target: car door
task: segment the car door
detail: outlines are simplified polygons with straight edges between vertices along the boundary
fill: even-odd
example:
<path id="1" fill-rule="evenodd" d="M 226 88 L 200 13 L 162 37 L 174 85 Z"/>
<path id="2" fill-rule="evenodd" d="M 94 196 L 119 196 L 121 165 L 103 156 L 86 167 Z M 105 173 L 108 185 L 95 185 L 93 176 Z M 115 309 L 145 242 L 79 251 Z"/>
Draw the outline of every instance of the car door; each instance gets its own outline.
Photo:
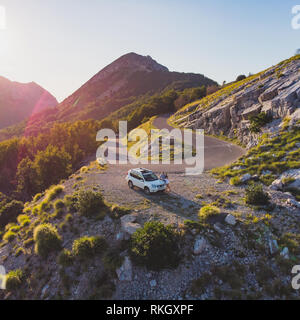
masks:
<path id="1" fill-rule="evenodd" d="M 144 179 L 140 173 L 136 173 L 136 178 L 137 176 L 136 182 L 137 180 L 137 186 L 142 189 L 144 189 Z"/>

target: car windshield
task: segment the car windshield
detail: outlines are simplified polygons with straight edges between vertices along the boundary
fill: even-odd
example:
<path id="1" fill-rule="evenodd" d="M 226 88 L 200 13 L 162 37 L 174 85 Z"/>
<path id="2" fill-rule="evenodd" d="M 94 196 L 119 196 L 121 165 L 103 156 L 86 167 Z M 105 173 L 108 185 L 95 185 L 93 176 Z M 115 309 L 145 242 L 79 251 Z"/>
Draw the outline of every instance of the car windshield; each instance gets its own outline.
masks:
<path id="1" fill-rule="evenodd" d="M 158 180 L 158 177 L 153 173 L 149 173 L 151 174 L 144 174 L 144 177 L 145 181 L 149 182 L 150 181 L 154 181 Z"/>

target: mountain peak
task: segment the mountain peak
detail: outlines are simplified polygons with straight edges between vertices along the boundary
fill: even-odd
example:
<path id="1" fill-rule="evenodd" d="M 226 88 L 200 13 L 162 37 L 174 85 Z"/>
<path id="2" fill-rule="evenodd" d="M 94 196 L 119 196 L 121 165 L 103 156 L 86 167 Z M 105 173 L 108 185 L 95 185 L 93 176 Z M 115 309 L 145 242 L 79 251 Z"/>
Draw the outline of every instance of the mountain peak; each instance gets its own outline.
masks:
<path id="1" fill-rule="evenodd" d="M 132 52 L 122 56 L 112 63 L 111 65 L 117 64 L 119 65 L 120 64 L 124 66 L 141 67 L 139 68 L 145 69 L 142 71 L 149 71 L 147 72 L 156 71 L 169 71 L 168 68 L 158 63 L 150 56 L 149 55 L 145 56 L 137 54 L 137 53 Z"/>
<path id="2" fill-rule="evenodd" d="M 91 80 L 91 82 L 102 80 L 109 76 L 113 73 L 122 70 L 127 70 L 128 74 L 133 73 L 139 71 L 149 72 L 158 71 L 169 72 L 168 68 L 158 63 L 150 56 L 143 56 L 132 52 L 122 56 L 107 66 L 94 76 Z"/>

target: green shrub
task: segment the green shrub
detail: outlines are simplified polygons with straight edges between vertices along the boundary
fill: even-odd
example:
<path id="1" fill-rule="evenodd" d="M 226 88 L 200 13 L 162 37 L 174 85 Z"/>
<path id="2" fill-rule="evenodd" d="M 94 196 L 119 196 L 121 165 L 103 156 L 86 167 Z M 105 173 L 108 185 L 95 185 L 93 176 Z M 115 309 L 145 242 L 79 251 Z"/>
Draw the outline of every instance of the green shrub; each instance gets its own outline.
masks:
<path id="1" fill-rule="evenodd" d="M 24 247 L 27 248 L 34 244 L 34 239 L 32 238 L 30 238 L 24 241 Z"/>
<path id="2" fill-rule="evenodd" d="M 23 278 L 24 278 L 22 270 L 18 269 L 19 270 L 11 271 L 9 272 L 6 277 L 6 289 L 9 291 L 14 291 L 20 288 L 22 284 Z"/>
<path id="3" fill-rule="evenodd" d="M 18 223 L 22 226 L 24 226 L 24 224 L 27 225 L 28 220 L 30 224 L 30 218 L 26 215 L 19 215 L 17 218 Z"/>
<path id="4" fill-rule="evenodd" d="M 66 195 L 64 199 L 65 204 L 69 211 L 74 212 L 76 212 L 77 208 L 77 197 L 78 195 L 76 193 L 72 195 Z"/>
<path id="5" fill-rule="evenodd" d="M 50 190 L 47 195 L 47 199 L 50 201 L 51 201 L 58 197 L 58 195 L 62 193 L 64 189 L 64 187 L 62 186 L 56 186 L 51 189 Z"/>
<path id="6" fill-rule="evenodd" d="M 16 251 L 15 254 L 16 257 L 20 256 L 21 254 L 25 254 L 26 253 L 24 249 L 24 248 L 19 247 Z"/>
<path id="7" fill-rule="evenodd" d="M 5 205 L 0 207 L 0 228 L 2 228 L 6 225 L 11 222 L 15 222 L 16 219 L 18 215 L 22 213 L 24 208 L 24 204 L 23 203 L 19 201 L 14 200 L 10 202 L 5 204 Z"/>
<path id="8" fill-rule="evenodd" d="M 139 229 L 132 235 L 131 244 L 131 254 L 136 263 L 144 265 L 150 269 L 157 270 L 165 268 L 176 268 L 180 260 L 179 253 L 179 235 L 175 232 L 171 226 L 165 226 L 159 222 L 149 222 L 145 224 L 144 228 Z"/>
<path id="9" fill-rule="evenodd" d="M 84 216 L 90 216 L 95 215 L 101 211 L 101 209 L 105 207 L 105 205 L 103 197 L 100 193 L 91 191 L 81 191 L 78 195 L 78 199 L 77 206 L 79 213 Z"/>
<path id="10" fill-rule="evenodd" d="M 241 179 L 237 176 L 232 178 L 231 178 L 229 182 L 231 186 L 232 185 L 237 186 L 241 184 Z"/>
<path id="11" fill-rule="evenodd" d="M 110 248 L 103 256 L 102 261 L 104 265 L 104 266 L 107 270 L 114 271 L 118 268 L 120 268 L 123 262 L 124 258 L 120 256 L 120 252 L 119 252 L 118 248 Z"/>
<path id="12" fill-rule="evenodd" d="M 201 277 L 197 279 L 192 281 L 190 291 L 191 289 L 191 293 L 195 296 L 195 295 L 199 295 L 204 293 L 208 285 L 211 283 L 212 279 L 211 275 L 207 272 L 203 274 L 202 275 Z"/>
<path id="13" fill-rule="evenodd" d="M 269 203 L 270 198 L 269 197 L 263 190 L 263 189 L 262 185 L 258 184 L 254 184 L 250 186 L 246 189 L 245 202 L 247 203 L 245 204 L 262 206 L 264 205 L 268 205 Z"/>
<path id="14" fill-rule="evenodd" d="M 71 266 L 73 263 L 73 257 L 72 252 L 66 249 L 64 249 L 58 256 L 57 260 L 58 264 L 59 264 L 65 267 Z"/>
<path id="15" fill-rule="evenodd" d="M 200 209 L 198 216 L 200 220 L 205 221 L 209 218 L 220 214 L 220 209 L 217 207 L 210 205 L 206 206 L 205 206 Z"/>
<path id="16" fill-rule="evenodd" d="M 12 242 L 17 236 L 17 234 L 16 233 L 11 231 L 11 230 L 7 231 L 3 236 L 3 240 L 10 242 Z"/>
<path id="17" fill-rule="evenodd" d="M 61 238 L 57 231 L 57 230 L 53 225 L 49 224 L 43 224 L 38 226 L 37 226 L 34 231 L 35 251 L 37 254 L 43 257 L 46 257 L 53 251 L 59 250 L 61 247 Z"/>
<path id="18" fill-rule="evenodd" d="M 36 202 L 41 199 L 43 195 L 40 193 L 39 193 L 35 195 L 33 199 L 33 202 Z"/>
<path id="19" fill-rule="evenodd" d="M 97 253 L 102 253 L 106 248 L 107 247 L 106 242 L 104 238 L 99 236 L 92 237 L 88 237 L 86 236 L 75 240 L 72 247 L 72 251 L 74 256 L 80 259 L 88 259 L 92 257 Z"/>
<path id="20" fill-rule="evenodd" d="M 272 117 L 267 114 L 264 112 L 261 113 L 255 116 L 251 116 L 250 119 L 250 131 L 254 133 L 258 133 L 260 132 L 262 127 L 266 125 L 268 123 L 272 121 Z"/>
<path id="21" fill-rule="evenodd" d="M 113 218 L 119 218 L 130 213 L 132 209 L 128 208 L 114 204 L 115 205 L 112 205 L 110 210 Z"/>
<path id="22" fill-rule="evenodd" d="M 63 200 L 57 200 L 56 202 L 55 200 L 54 207 L 56 210 L 59 209 L 63 209 L 65 206 L 65 204 Z"/>

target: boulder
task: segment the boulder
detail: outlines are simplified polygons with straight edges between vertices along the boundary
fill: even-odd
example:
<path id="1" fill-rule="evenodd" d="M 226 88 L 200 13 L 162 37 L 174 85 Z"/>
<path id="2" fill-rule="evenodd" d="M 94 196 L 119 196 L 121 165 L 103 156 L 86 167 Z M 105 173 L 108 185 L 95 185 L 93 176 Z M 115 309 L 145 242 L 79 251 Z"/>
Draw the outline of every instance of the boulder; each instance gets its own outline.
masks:
<path id="1" fill-rule="evenodd" d="M 281 252 L 280 255 L 281 256 L 285 259 L 289 259 L 289 250 L 286 246 Z"/>
<path id="2" fill-rule="evenodd" d="M 233 215 L 229 214 L 228 214 L 225 219 L 225 222 L 228 224 L 233 226 L 236 225 L 236 219 Z"/>
<path id="3" fill-rule="evenodd" d="M 122 217 L 121 220 L 121 228 L 123 233 L 125 233 L 125 239 L 127 239 L 134 233 L 139 229 L 141 228 L 141 225 L 137 223 L 136 224 L 136 220 L 138 215 L 136 214 L 130 214 L 132 215 L 127 215 Z"/>
<path id="4" fill-rule="evenodd" d="M 287 185 L 289 186 L 287 187 L 297 188 L 295 189 L 300 189 L 300 169 L 293 169 L 285 172 L 277 179 L 271 184 L 271 189 L 276 190 L 282 190 L 285 185 L 285 179 L 290 178 L 295 180 Z"/>
<path id="5" fill-rule="evenodd" d="M 288 199 L 286 202 L 287 204 L 293 207 L 298 208 L 300 209 L 300 203 L 297 201 L 293 199 Z"/>
<path id="6" fill-rule="evenodd" d="M 291 125 L 295 125 L 300 119 L 300 108 L 298 108 L 291 116 L 290 126 Z"/>
<path id="7" fill-rule="evenodd" d="M 194 246 L 193 253 L 195 255 L 200 255 L 206 247 L 207 245 L 207 243 L 205 239 L 201 237 L 197 237 L 199 238 L 196 238 Z"/>
<path id="8" fill-rule="evenodd" d="M 219 223 L 215 223 L 213 227 L 215 231 L 222 235 L 226 233 L 225 232 L 223 229 L 221 224 Z"/>
<path id="9" fill-rule="evenodd" d="M 130 235 L 134 234 L 137 230 L 141 228 L 141 225 L 137 223 L 133 223 L 129 222 L 125 224 L 122 227 L 123 232 L 124 232 L 129 235 Z"/>
<path id="10" fill-rule="evenodd" d="M 132 268 L 132 264 L 130 258 L 126 256 L 122 265 L 119 269 L 116 270 L 117 275 L 119 280 L 122 281 L 132 281 L 132 273 L 133 275 Z"/>
<path id="11" fill-rule="evenodd" d="M 270 254 L 273 255 L 278 252 L 279 248 L 277 241 L 278 240 L 272 239 L 270 239 L 269 242 L 269 246 Z"/>
<path id="12" fill-rule="evenodd" d="M 150 286 L 153 288 L 157 286 L 157 284 L 156 280 L 151 280 L 150 282 Z"/>
<path id="13" fill-rule="evenodd" d="M 274 99 L 278 94 L 278 87 L 280 87 L 276 84 L 270 87 L 264 92 L 260 95 L 259 100 L 263 102 L 266 101 Z"/>
<path id="14" fill-rule="evenodd" d="M 251 107 L 244 110 L 242 114 L 243 119 L 245 120 L 249 120 L 251 116 L 255 116 L 259 114 L 261 112 L 262 106 L 260 104 L 256 104 L 252 106 Z"/>
<path id="15" fill-rule="evenodd" d="M 248 173 L 242 176 L 240 181 L 243 183 L 247 182 L 248 181 L 252 178 L 251 174 Z"/>

